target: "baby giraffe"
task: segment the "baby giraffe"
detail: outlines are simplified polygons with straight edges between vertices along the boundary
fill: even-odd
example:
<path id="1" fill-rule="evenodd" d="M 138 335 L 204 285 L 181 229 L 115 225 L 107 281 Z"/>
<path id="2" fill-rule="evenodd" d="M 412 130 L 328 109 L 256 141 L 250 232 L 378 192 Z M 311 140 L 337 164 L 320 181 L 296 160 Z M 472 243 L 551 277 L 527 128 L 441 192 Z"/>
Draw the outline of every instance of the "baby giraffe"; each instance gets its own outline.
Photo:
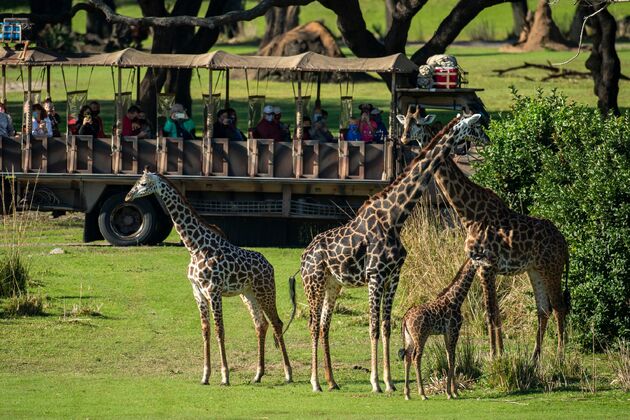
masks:
<path id="1" fill-rule="evenodd" d="M 422 305 L 417 305 L 410 308 L 403 317 L 402 326 L 403 349 L 399 351 L 400 357 L 404 359 L 405 377 L 404 395 L 406 400 L 410 399 L 409 381 L 410 361 L 415 360 L 415 366 L 418 391 L 423 400 L 427 399 L 423 385 L 421 373 L 421 360 L 426 341 L 430 335 L 444 335 L 448 364 L 446 392 L 449 399 L 458 396 L 456 384 L 454 379 L 455 357 L 455 352 L 462 321 L 461 307 L 471 285 L 479 266 L 489 264 L 489 259 L 484 254 L 477 254 L 471 251 L 471 258 L 468 258 L 459 271 L 450 285 L 441 292 L 435 300 Z"/>

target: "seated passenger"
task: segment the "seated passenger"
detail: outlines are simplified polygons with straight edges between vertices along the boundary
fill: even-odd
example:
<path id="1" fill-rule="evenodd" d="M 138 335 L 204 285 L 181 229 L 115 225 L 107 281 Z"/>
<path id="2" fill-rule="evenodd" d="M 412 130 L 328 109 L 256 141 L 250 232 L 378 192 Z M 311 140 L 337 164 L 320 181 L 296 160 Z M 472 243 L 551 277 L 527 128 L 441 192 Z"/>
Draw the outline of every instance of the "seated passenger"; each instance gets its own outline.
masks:
<path id="1" fill-rule="evenodd" d="M 369 115 L 366 111 L 361 114 L 359 125 L 360 139 L 368 144 L 374 140 L 374 132 L 376 128 L 376 123 L 370 120 Z"/>
<path id="2" fill-rule="evenodd" d="M 230 117 L 227 109 L 221 109 L 217 114 L 217 120 L 214 125 L 213 137 L 218 138 L 226 138 L 232 141 L 237 141 L 244 140 L 244 138 L 240 132 L 232 125 L 232 121 Z"/>
<path id="3" fill-rule="evenodd" d="M 92 112 L 92 117 L 94 124 L 98 125 L 98 129 L 97 138 L 105 138 L 106 136 L 104 132 L 104 125 L 102 120 L 99 115 L 100 113 L 100 103 L 97 101 L 90 101 L 89 105 Z"/>
<path id="4" fill-rule="evenodd" d="M 327 126 L 327 118 L 328 114 L 326 110 L 321 109 L 317 109 L 314 114 L 313 125 L 311 131 L 311 137 L 313 140 L 317 140 L 321 142 L 335 142 L 336 140 L 332 134 L 329 130 Z"/>
<path id="5" fill-rule="evenodd" d="M 282 141 L 287 142 L 291 142 L 290 129 L 290 125 L 286 124 L 281 121 L 282 115 L 281 108 L 275 105 L 273 108 L 274 117 L 274 121 L 280 128 L 282 135 Z"/>
<path id="6" fill-rule="evenodd" d="M 53 102 L 49 96 L 44 102 L 43 106 L 51 123 L 52 129 L 53 137 L 60 137 L 59 125 L 61 121 L 61 117 L 56 111 Z"/>
<path id="7" fill-rule="evenodd" d="M 121 136 L 134 136 L 133 131 L 132 122 L 137 118 L 138 114 L 141 110 L 138 106 L 134 105 L 129 107 L 125 116 L 123 116 L 122 123 L 122 129 Z"/>
<path id="8" fill-rule="evenodd" d="M 152 132 L 151 127 L 146 117 L 146 114 L 142 111 L 140 111 L 136 120 L 132 121 L 133 135 L 138 137 L 140 139 L 148 139 L 152 138 Z"/>
<path id="9" fill-rule="evenodd" d="M 263 108 L 263 117 L 260 121 L 255 128 L 253 133 L 253 137 L 257 139 L 272 139 L 278 142 L 282 141 L 282 133 L 280 128 L 278 124 L 274 123 L 274 117 L 273 106 L 268 105 Z"/>
<path id="10" fill-rule="evenodd" d="M 32 135 L 42 137 L 53 137 L 52 126 L 50 119 L 47 116 L 46 112 L 41 104 L 35 104 L 32 108 Z"/>
<path id="11" fill-rule="evenodd" d="M 165 137 L 173 137 L 182 138 L 185 140 L 190 140 L 195 138 L 195 131 L 194 122 L 190 119 L 182 105 L 177 103 L 172 106 L 169 117 L 164 125 L 163 131 Z"/>
<path id="12" fill-rule="evenodd" d="M 374 132 L 374 141 L 380 143 L 384 142 L 388 134 L 387 129 L 385 125 L 382 120 L 382 112 L 379 108 L 374 108 L 370 114 L 371 120 L 376 124 L 376 128 Z"/>
<path id="13" fill-rule="evenodd" d="M 229 121 L 231 126 L 235 132 L 235 138 L 232 140 L 239 141 L 245 141 L 246 139 L 245 135 L 238 129 L 237 122 L 237 114 L 234 108 L 227 108 L 228 115 Z"/>
<path id="14" fill-rule="evenodd" d="M 302 133 L 302 140 L 312 140 L 311 132 L 312 128 L 312 125 L 310 117 L 304 115 L 303 119 L 302 128 L 303 128 Z M 297 138 L 297 126 L 296 129 L 294 133 L 294 137 Z"/>
<path id="15" fill-rule="evenodd" d="M 80 108 L 77 125 L 77 134 L 82 135 L 89 135 L 96 139 L 98 132 L 98 126 L 94 122 L 92 118 L 92 113 L 91 108 L 87 105 L 85 105 Z"/>
<path id="16" fill-rule="evenodd" d="M 358 122 L 355 118 L 351 118 L 348 127 L 347 132 L 345 135 L 345 140 L 350 141 L 356 141 L 361 140 L 361 135 L 359 131 L 359 127 Z"/>
<path id="17" fill-rule="evenodd" d="M 11 116 L 6 112 L 5 104 L 0 102 L 0 137 L 5 138 L 13 137 L 15 134 L 15 132 Z"/>

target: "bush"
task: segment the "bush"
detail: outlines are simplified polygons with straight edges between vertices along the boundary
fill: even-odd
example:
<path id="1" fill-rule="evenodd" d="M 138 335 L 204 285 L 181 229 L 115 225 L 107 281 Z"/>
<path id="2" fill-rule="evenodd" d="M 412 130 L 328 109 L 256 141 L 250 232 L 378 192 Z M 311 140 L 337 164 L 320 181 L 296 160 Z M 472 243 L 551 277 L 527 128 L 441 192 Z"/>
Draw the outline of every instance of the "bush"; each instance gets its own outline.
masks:
<path id="1" fill-rule="evenodd" d="M 528 353 L 526 349 L 518 348 L 511 351 L 507 352 L 500 356 L 489 360 L 486 370 L 488 384 L 492 387 L 505 392 L 522 392 L 531 390 L 539 386 L 539 379 L 537 365 Z"/>
<path id="2" fill-rule="evenodd" d="M 612 384 L 617 386 L 625 392 L 630 392 L 630 343 L 629 343 L 620 339 L 617 344 L 617 352 L 609 350 L 609 358 L 612 359 L 612 364 L 614 378 Z"/>
<path id="3" fill-rule="evenodd" d="M 600 349 L 618 337 L 630 340 L 630 281 L 630 220 L 630 114 L 626 112 L 622 117 L 601 119 L 596 111 L 574 103 L 568 103 L 565 97 L 553 91 L 547 96 L 540 90 L 535 97 L 523 97 L 513 91 L 514 101 L 511 111 L 492 122 L 488 134 L 492 141 L 482 152 L 483 160 L 478 166 L 473 179 L 493 190 L 515 210 L 550 219 L 562 231 L 570 245 L 570 281 L 573 329 L 580 344 L 590 347 L 594 339 Z"/>
<path id="4" fill-rule="evenodd" d="M 43 296 L 27 294 L 15 295 L 5 300 L 2 305 L 3 312 L 3 316 L 7 317 L 28 316 L 36 316 L 43 315 L 44 301 Z"/>
<path id="5" fill-rule="evenodd" d="M 26 292 L 29 279 L 29 269 L 21 254 L 12 247 L 2 258 L 0 261 L 0 298 L 16 296 Z"/>

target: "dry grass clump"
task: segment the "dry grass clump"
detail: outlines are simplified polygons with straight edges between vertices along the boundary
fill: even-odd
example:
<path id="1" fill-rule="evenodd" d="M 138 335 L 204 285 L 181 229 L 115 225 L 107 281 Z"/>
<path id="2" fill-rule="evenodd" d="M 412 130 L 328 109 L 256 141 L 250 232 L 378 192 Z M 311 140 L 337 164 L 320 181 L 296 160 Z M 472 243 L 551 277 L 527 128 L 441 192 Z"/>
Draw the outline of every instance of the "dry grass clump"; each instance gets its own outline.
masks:
<path id="1" fill-rule="evenodd" d="M 400 317 L 412 305 L 424 303 L 434 299 L 451 281 L 465 260 L 464 244 L 466 233 L 462 226 L 457 223 L 457 216 L 447 211 L 439 214 L 431 205 L 419 205 L 406 223 L 402 236 L 403 242 L 408 254 L 401 273 L 401 280 L 395 306 Z M 508 277 L 498 276 L 496 283 L 504 334 L 509 337 L 530 333 L 534 336 L 536 321 L 535 304 L 530 283 L 526 275 Z M 478 276 L 472 286 L 462 309 L 465 321 L 470 326 L 469 330 L 478 336 L 485 335 L 485 309 L 481 285 Z"/>
<path id="2" fill-rule="evenodd" d="M 619 340 L 616 346 L 616 351 L 609 351 L 608 354 L 613 370 L 614 377 L 612 383 L 613 386 L 617 386 L 625 392 L 630 392 L 630 343 L 624 340 Z"/>
<path id="3" fill-rule="evenodd" d="M 537 364 L 526 349 L 519 347 L 506 352 L 500 356 L 488 360 L 485 370 L 488 384 L 492 387 L 504 392 L 521 392 L 528 391 L 539 386 L 540 383 Z"/>
<path id="4" fill-rule="evenodd" d="M 44 298 L 40 295 L 24 293 L 25 294 L 20 294 L 14 295 L 4 300 L 2 304 L 2 316 L 7 317 L 32 316 L 40 316 L 44 314 Z"/>

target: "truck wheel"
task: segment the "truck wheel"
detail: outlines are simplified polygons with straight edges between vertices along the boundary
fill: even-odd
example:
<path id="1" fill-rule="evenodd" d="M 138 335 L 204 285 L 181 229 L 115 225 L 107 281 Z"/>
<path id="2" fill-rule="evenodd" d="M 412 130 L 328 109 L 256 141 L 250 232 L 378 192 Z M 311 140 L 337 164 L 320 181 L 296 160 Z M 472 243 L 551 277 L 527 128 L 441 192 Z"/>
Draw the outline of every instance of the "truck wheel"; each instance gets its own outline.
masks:
<path id="1" fill-rule="evenodd" d="M 158 244 L 163 242 L 169 235 L 173 227 L 173 223 L 169 215 L 159 211 L 158 216 L 158 220 L 157 227 L 150 241 L 151 244 Z"/>
<path id="2" fill-rule="evenodd" d="M 144 198 L 138 199 L 131 202 L 124 202 L 125 192 L 111 196 L 102 205 L 98 220 L 99 229 L 105 239 L 114 246 L 127 246 L 151 244 L 153 235 L 157 228 L 158 224 L 158 213 L 150 201 Z"/>

